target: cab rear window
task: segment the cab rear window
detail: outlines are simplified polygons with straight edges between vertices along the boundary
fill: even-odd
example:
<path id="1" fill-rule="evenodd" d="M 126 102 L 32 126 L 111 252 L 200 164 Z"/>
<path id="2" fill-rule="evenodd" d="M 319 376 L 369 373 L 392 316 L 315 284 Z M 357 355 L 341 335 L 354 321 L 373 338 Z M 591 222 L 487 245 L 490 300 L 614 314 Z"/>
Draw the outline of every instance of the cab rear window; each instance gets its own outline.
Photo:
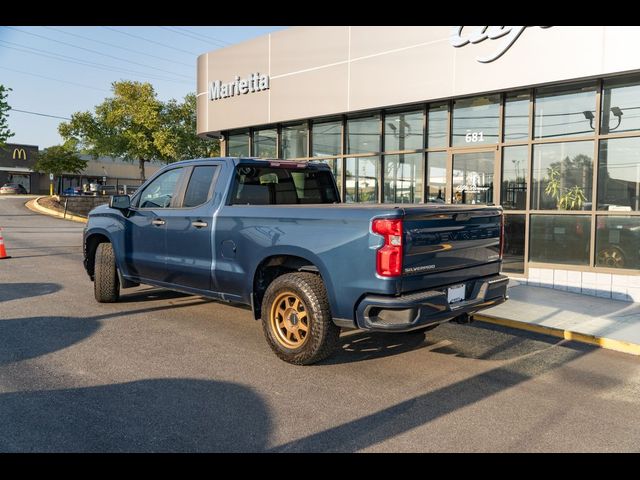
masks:
<path id="1" fill-rule="evenodd" d="M 263 167 L 249 166 L 237 166 L 235 177 L 235 188 L 231 204 L 244 205 L 275 205 L 298 204 L 323 204 L 340 202 L 331 171 L 301 168 L 296 169 L 268 166 Z"/>

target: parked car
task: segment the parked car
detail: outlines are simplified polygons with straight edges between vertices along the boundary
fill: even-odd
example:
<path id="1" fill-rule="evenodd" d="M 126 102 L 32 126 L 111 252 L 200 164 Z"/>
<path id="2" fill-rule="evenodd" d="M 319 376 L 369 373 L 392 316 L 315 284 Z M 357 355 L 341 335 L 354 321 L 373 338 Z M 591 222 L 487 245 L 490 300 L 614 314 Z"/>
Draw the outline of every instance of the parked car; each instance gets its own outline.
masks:
<path id="1" fill-rule="evenodd" d="M 21 185 L 16 183 L 6 183 L 1 187 L 0 188 L 0 194 L 26 194 L 28 193 L 26 189 Z"/>
<path id="2" fill-rule="evenodd" d="M 266 340 L 277 356 L 293 364 L 310 364 L 326 358 L 336 348 L 341 328 L 355 328 L 387 332 L 402 332 L 430 328 L 453 319 L 467 324 L 475 312 L 505 302 L 508 278 L 500 274 L 503 238 L 503 214 L 500 206 L 429 204 L 341 204 L 336 182 L 328 165 L 317 162 L 268 161 L 255 159 L 224 158 L 183 161 L 167 165 L 143 184 L 133 196 L 118 195 L 90 212 L 83 236 L 85 270 L 94 282 L 94 294 L 97 302 L 116 302 L 122 288 L 147 284 L 250 306 L 256 319 L 261 319 Z"/>
<path id="3" fill-rule="evenodd" d="M 63 190 L 62 195 L 69 196 L 74 196 L 81 195 L 83 194 L 82 187 L 68 187 L 67 189 Z"/>

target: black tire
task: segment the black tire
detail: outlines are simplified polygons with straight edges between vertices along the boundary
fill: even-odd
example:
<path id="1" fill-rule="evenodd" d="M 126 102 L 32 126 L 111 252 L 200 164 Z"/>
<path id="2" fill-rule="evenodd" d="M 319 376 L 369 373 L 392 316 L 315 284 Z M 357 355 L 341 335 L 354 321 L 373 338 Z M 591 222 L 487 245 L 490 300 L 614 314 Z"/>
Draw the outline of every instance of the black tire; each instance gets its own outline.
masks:
<path id="1" fill-rule="evenodd" d="M 110 303 L 117 302 L 119 298 L 119 292 L 120 288 L 117 270 L 113 248 L 111 243 L 100 243 L 97 247 L 95 256 L 94 273 L 94 291 L 95 299 L 101 303 Z"/>
<path id="2" fill-rule="evenodd" d="M 262 304 L 262 318 L 263 330 L 268 343 L 276 355 L 286 362 L 298 365 L 307 365 L 315 363 L 329 357 L 336 347 L 340 336 L 340 328 L 333 323 L 327 293 L 320 276 L 312 273 L 301 272 L 286 274 L 278 277 L 270 284 L 265 293 Z M 284 345 L 287 341 L 278 330 L 277 323 L 277 314 L 275 320 L 272 319 L 272 310 L 282 308 L 274 304 L 279 298 L 285 298 L 290 293 L 299 298 L 302 304 L 302 309 L 300 313 L 307 320 L 305 326 L 307 330 L 302 344 L 298 347 Z M 286 305 L 287 300 L 281 300 L 280 305 Z"/>

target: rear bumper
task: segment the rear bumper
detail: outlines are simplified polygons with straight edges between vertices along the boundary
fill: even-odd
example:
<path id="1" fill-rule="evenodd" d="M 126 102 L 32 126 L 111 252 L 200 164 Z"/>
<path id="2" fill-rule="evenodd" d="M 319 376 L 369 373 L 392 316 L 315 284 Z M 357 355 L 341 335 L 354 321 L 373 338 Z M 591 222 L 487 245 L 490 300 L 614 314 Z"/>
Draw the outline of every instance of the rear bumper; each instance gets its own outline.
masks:
<path id="1" fill-rule="evenodd" d="M 404 295 L 396 296 L 369 295 L 364 297 L 358 305 L 356 311 L 356 319 L 359 328 L 380 331 L 408 331 L 450 320 L 463 314 L 472 314 L 484 309 L 503 303 L 507 298 L 508 277 L 501 275 L 494 275 L 486 277 L 472 279 L 465 282 L 466 290 L 465 300 L 449 305 L 447 298 L 447 288 L 453 285 L 446 285 Z"/>

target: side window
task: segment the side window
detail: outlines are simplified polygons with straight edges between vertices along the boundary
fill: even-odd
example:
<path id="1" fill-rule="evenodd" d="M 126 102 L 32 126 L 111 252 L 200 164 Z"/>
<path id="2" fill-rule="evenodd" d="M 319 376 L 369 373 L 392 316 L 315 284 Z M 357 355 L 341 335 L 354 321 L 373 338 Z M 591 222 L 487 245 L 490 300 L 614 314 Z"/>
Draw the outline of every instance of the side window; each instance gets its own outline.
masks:
<path id="1" fill-rule="evenodd" d="M 216 166 L 198 166 L 193 169 L 185 195 L 182 207 L 194 207 L 202 204 L 208 201 Z"/>
<path id="2" fill-rule="evenodd" d="M 164 173 L 151 182 L 144 190 L 141 194 L 139 202 L 139 208 L 168 208 L 171 204 L 172 199 L 174 195 L 178 181 L 183 170 L 182 168 L 177 168 Z"/>

